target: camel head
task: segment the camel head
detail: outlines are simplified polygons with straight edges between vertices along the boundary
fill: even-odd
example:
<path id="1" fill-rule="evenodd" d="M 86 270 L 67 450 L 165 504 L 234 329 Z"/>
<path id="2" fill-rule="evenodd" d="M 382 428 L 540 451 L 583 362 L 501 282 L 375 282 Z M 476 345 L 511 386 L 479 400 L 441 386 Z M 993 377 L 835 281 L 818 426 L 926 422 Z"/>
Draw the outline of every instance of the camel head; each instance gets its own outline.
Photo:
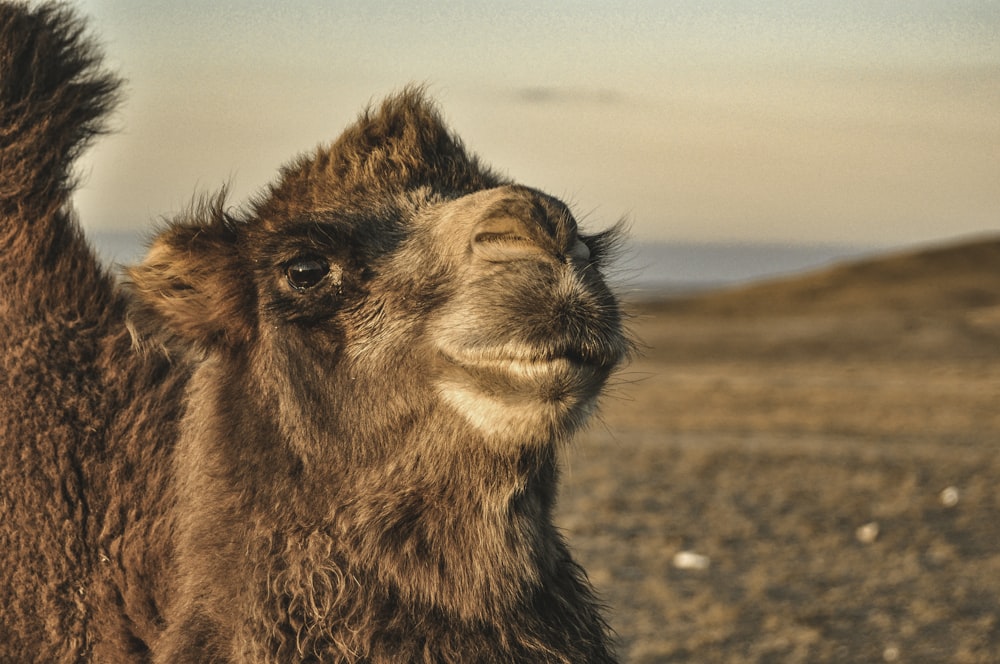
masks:
<path id="1" fill-rule="evenodd" d="M 431 447 L 468 444 L 498 450 L 547 445 L 566 438 L 586 420 L 608 378 L 627 352 L 618 304 L 601 275 L 616 233 L 582 234 L 568 207 L 557 199 L 499 177 L 469 155 L 418 90 L 407 90 L 364 115 L 332 145 L 298 159 L 244 212 L 229 212 L 221 195 L 174 222 L 153 241 L 146 260 L 128 272 L 133 298 L 133 324 L 140 339 L 154 340 L 196 366 L 190 401 L 214 403 L 216 426 L 245 437 L 270 436 L 306 462 L 348 458 L 358 460 L 396 453 L 400 445 Z"/>

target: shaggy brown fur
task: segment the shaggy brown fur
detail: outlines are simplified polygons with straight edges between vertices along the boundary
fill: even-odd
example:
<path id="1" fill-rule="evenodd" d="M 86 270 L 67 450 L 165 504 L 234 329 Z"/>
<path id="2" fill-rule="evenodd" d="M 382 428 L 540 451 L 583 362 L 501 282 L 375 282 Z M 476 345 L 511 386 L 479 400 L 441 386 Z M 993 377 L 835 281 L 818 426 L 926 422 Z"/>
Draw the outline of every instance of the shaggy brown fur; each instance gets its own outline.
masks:
<path id="1" fill-rule="evenodd" d="M 67 10 L 0 3 L 0 400 L 0 660 L 52 662 L 608 662 L 614 659 L 598 604 L 552 522 L 560 445 L 586 420 L 607 378 L 626 352 L 618 308 L 599 272 L 611 235 L 580 236 L 568 208 L 548 195 L 505 181 L 470 157 L 418 90 L 408 90 L 365 114 L 334 143 L 285 167 L 279 180 L 241 213 L 227 213 L 221 194 L 174 222 L 154 241 L 145 261 L 129 270 L 124 290 L 101 269 L 68 210 L 72 160 L 101 127 L 117 90 Z"/>

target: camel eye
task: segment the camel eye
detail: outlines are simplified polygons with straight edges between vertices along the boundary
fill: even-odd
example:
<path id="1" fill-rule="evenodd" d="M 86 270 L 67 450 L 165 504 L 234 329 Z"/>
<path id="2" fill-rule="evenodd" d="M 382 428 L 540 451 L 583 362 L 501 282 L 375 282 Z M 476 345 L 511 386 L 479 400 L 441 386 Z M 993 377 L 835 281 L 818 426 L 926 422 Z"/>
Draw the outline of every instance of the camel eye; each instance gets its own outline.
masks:
<path id="1" fill-rule="evenodd" d="M 286 265 L 285 272 L 288 283 L 296 290 L 306 290 L 318 284 L 329 271 L 329 265 L 321 259 L 312 257 L 305 257 L 296 259 Z"/>

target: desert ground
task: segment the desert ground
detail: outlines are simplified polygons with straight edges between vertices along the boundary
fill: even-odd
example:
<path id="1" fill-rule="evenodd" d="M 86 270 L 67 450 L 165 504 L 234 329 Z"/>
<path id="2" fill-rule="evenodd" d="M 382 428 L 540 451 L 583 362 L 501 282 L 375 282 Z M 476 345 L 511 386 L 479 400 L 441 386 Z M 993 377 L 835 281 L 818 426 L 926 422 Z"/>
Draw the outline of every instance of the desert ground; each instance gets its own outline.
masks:
<path id="1" fill-rule="evenodd" d="M 638 345 L 635 360 L 616 377 L 596 422 L 566 452 L 558 522 L 606 603 L 624 662 L 917 662 L 1000 663 L 1000 240 L 985 240 L 841 266 L 814 274 L 689 297 L 629 302 L 630 324 Z"/>

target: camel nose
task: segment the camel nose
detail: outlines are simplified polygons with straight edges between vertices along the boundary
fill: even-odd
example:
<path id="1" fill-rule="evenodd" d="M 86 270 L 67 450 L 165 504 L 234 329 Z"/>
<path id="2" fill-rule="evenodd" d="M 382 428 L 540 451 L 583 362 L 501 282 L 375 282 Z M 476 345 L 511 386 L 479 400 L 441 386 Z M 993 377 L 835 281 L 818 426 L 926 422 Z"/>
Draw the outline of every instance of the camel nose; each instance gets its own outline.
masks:
<path id="1" fill-rule="evenodd" d="M 512 189 L 509 195 L 488 205 L 475 225 L 472 234 L 473 253 L 479 258 L 491 262 L 506 262 L 520 260 L 537 260 L 546 258 L 567 261 L 589 259 L 589 248 L 578 238 L 575 220 L 563 204 L 542 194 L 529 190 Z"/>

